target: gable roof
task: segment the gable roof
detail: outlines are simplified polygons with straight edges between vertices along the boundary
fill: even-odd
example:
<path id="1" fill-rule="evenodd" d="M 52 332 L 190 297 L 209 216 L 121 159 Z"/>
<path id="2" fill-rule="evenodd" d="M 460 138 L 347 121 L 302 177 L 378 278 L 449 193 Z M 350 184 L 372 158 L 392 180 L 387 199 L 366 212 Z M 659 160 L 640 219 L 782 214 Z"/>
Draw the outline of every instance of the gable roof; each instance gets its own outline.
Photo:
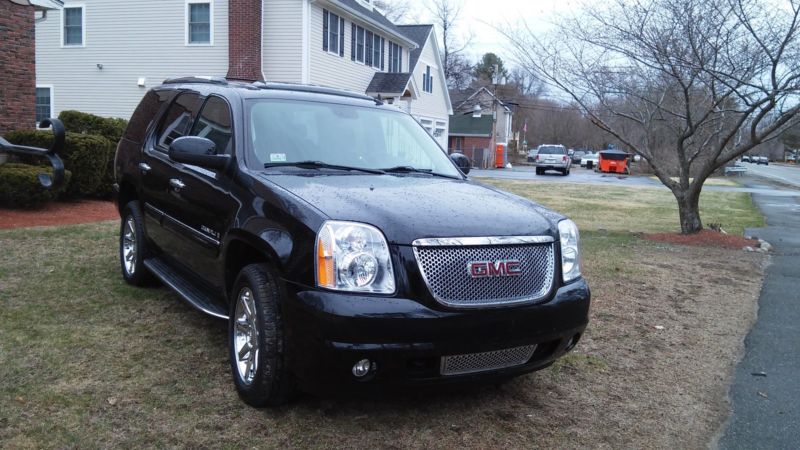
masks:
<path id="1" fill-rule="evenodd" d="M 410 38 L 417 44 L 417 48 L 411 51 L 409 57 L 409 65 L 410 71 L 413 71 L 430 34 L 433 29 L 433 25 L 427 24 L 420 25 L 399 25 L 398 27 L 404 34 Z"/>
<path id="2" fill-rule="evenodd" d="M 452 115 L 449 121 L 449 132 L 450 136 L 478 136 L 491 137 L 492 131 L 492 115 L 483 115 L 480 117 L 473 117 L 472 114 Z"/>
<path id="3" fill-rule="evenodd" d="M 328 0 L 333 4 L 358 17 L 374 26 L 382 29 L 392 34 L 394 38 L 413 49 L 416 43 L 408 37 L 400 30 L 398 26 L 393 23 L 375 8 L 368 8 L 355 0 Z"/>
<path id="4" fill-rule="evenodd" d="M 376 72 L 365 92 L 369 95 L 396 95 L 401 96 L 405 92 L 411 73 Z"/>
<path id="5" fill-rule="evenodd" d="M 480 104 L 480 99 L 474 99 L 481 94 L 485 94 L 489 96 L 489 98 L 494 98 L 507 112 L 511 112 L 511 108 L 507 104 L 507 103 L 501 100 L 485 86 L 482 87 L 475 89 L 471 95 L 466 95 L 469 94 L 470 89 L 463 91 L 451 91 L 450 95 L 453 96 L 454 92 L 458 92 L 456 96 L 464 95 L 467 98 L 459 99 L 460 101 L 456 105 L 456 110 L 460 110 L 465 106 L 473 107 L 476 102 Z"/>

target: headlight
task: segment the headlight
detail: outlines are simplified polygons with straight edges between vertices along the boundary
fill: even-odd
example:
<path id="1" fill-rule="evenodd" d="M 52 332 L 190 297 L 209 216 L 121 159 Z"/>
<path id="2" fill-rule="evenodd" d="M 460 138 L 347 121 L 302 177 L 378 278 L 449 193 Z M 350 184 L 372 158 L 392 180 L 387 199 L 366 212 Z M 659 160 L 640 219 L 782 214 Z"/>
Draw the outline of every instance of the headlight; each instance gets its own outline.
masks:
<path id="1" fill-rule="evenodd" d="M 580 263 L 579 236 L 578 228 L 574 222 L 568 219 L 558 222 L 558 228 L 560 239 L 561 252 L 562 272 L 563 282 L 569 282 L 581 276 Z"/>
<path id="2" fill-rule="evenodd" d="M 354 222 L 326 221 L 319 232 L 316 245 L 316 280 L 318 286 L 336 290 L 388 294 L 395 293 L 394 274 L 387 242 L 382 233 L 373 226 Z"/>

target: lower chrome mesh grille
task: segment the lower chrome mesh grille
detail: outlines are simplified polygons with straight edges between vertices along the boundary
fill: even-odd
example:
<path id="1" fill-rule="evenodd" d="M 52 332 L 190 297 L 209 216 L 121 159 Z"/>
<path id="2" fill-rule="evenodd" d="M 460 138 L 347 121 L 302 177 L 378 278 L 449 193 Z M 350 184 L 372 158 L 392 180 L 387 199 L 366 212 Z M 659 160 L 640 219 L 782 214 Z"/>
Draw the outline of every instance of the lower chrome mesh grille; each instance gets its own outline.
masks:
<path id="1" fill-rule="evenodd" d="M 528 362 L 536 349 L 536 345 L 529 345 L 499 350 L 479 353 L 445 356 L 441 358 L 441 375 L 456 375 L 480 372 L 518 366 Z"/>
<path id="2" fill-rule="evenodd" d="M 549 292 L 552 286 L 554 277 L 554 243 L 542 243 L 538 244 L 514 245 L 414 246 L 414 251 L 420 270 L 431 293 L 438 301 L 446 305 L 465 308 L 531 302 L 544 298 Z M 519 261 L 519 274 L 515 276 L 497 276 L 475 277 L 470 273 L 469 265 L 479 261 L 489 264 L 505 261 Z"/>

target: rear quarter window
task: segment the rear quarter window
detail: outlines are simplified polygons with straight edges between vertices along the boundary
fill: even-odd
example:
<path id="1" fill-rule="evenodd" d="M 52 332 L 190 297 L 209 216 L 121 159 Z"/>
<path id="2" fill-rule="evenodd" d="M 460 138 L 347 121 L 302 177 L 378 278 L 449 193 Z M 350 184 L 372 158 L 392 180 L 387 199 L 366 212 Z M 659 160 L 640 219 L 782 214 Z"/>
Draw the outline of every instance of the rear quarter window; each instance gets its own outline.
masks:
<path id="1" fill-rule="evenodd" d="M 153 90 L 149 90 L 145 95 L 134 112 L 123 135 L 124 139 L 140 143 L 144 142 L 147 130 L 150 125 L 156 117 L 162 105 L 171 97 L 170 92 L 166 91 L 157 92 Z"/>

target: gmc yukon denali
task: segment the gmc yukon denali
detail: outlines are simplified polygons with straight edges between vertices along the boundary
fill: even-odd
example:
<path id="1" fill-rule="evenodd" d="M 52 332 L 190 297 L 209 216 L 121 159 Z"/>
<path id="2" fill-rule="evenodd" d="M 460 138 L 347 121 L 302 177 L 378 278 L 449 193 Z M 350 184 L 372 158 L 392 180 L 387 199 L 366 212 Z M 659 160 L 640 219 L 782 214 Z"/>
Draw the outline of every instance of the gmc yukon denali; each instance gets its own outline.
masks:
<path id="1" fill-rule="evenodd" d="M 469 163 L 462 154 L 448 155 L 413 117 L 394 106 L 369 96 L 319 87 L 192 77 L 169 80 L 145 94 L 118 146 L 115 162 L 115 184 L 121 221 L 119 252 L 123 278 L 135 286 L 161 281 L 198 310 L 227 321 L 230 365 L 236 389 L 246 403 L 256 406 L 284 404 L 295 389 L 322 394 L 453 383 L 497 382 L 548 366 L 575 346 L 587 325 L 591 290 L 581 275 L 578 228 L 572 221 L 531 201 L 468 179 Z"/>

